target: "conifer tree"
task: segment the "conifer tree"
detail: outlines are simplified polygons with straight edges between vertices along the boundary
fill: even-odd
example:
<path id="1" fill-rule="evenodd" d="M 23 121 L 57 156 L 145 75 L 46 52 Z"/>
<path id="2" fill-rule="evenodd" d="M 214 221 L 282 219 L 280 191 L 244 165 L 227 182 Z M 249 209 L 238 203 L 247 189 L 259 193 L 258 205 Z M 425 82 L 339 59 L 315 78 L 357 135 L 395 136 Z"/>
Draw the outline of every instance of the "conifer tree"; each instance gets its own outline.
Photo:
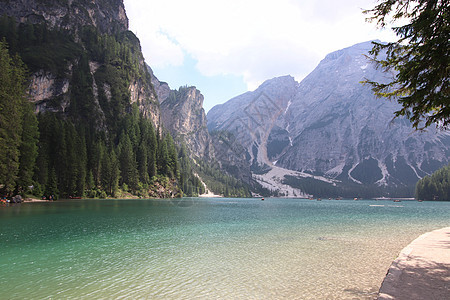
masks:
<path id="1" fill-rule="evenodd" d="M 135 156 L 131 142 L 129 137 L 127 134 L 123 133 L 118 147 L 119 151 L 119 155 L 120 173 L 121 177 L 120 182 L 123 186 L 124 183 L 133 189 L 136 189 L 138 184 L 138 175 L 136 161 Z"/>
<path id="2" fill-rule="evenodd" d="M 19 190 L 24 190 L 26 186 L 31 186 L 33 182 L 33 177 L 36 160 L 38 154 L 38 150 L 37 145 L 39 138 L 38 122 L 36 116 L 33 111 L 31 103 L 24 103 L 23 108 L 23 115 L 22 138 L 20 147 L 19 168 L 19 181 L 18 179 Z"/>
<path id="3" fill-rule="evenodd" d="M 157 152 L 158 158 L 158 162 L 157 160 L 158 166 L 158 173 L 165 176 L 169 176 L 170 174 L 169 161 L 169 154 L 167 145 L 167 141 L 164 137 L 158 144 L 158 154 Z"/>
<path id="4" fill-rule="evenodd" d="M 11 58 L 7 46 L 5 42 L 0 42 L 0 146 L 0 185 L 3 185 L 6 192 L 13 192 L 16 187 L 18 177 L 19 167 L 20 148 L 22 140 L 23 106 L 25 103 L 25 68 L 18 57 Z"/>
<path id="5" fill-rule="evenodd" d="M 365 13 L 371 15 L 367 20 L 376 22 L 381 28 L 385 27 L 391 17 L 393 21 L 406 20 L 406 25 L 392 28 L 398 37 L 396 42 L 386 43 L 375 43 L 371 53 L 374 61 L 384 70 L 395 70 L 396 74 L 393 80 L 388 83 L 382 83 L 366 80 L 365 82 L 371 84 L 376 95 L 396 99 L 404 107 L 395 113 L 396 116 L 405 116 L 410 119 L 416 129 L 421 129 L 435 123 L 438 127 L 445 128 L 450 125 L 450 75 L 449 71 L 450 65 L 450 4 L 448 0 L 383 0 L 370 10 L 366 10 Z M 386 51 L 386 56 L 380 54 Z"/>

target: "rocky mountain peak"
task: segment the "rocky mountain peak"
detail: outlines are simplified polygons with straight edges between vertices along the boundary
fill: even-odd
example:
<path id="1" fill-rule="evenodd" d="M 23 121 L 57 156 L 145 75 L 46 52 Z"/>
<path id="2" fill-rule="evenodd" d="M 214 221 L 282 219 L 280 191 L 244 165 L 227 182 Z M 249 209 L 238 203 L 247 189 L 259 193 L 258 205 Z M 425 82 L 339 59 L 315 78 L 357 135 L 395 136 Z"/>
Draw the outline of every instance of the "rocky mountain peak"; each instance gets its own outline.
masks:
<path id="1" fill-rule="evenodd" d="M 393 120 L 393 114 L 399 107 L 398 102 L 375 98 L 370 87 L 359 83 L 366 78 L 380 82 L 392 78 L 393 73 L 384 73 L 375 67 L 366 56 L 372 47 L 371 42 L 365 42 L 329 54 L 319 64 L 302 82 L 296 83 L 292 77 L 286 76 L 266 81 L 256 91 L 246 93 L 210 110 L 208 114 L 208 129 L 213 130 L 224 130 L 232 133 L 247 151 L 247 158 L 253 166 L 254 177 L 263 184 L 273 190 L 275 185 L 283 187 L 287 181 L 301 186 L 309 174 L 320 177 L 319 181 L 341 185 L 354 185 L 367 188 L 371 186 L 394 187 L 412 187 L 418 179 L 449 162 L 450 144 L 450 133 L 438 131 L 431 128 L 426 132 L 414 132 L 408 120 L 400 118 Z M 278 183 L 271 180 L 278 176 Z M 286 193 L 290 189 L 282 188 Z"/>

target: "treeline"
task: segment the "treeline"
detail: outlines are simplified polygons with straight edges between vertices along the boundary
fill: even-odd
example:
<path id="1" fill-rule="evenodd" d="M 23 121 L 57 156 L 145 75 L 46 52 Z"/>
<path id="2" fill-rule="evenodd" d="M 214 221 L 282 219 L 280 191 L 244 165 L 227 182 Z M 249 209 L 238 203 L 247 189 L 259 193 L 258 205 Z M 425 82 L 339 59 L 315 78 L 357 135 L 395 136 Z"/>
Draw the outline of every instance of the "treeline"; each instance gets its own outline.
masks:
<path id="1" fill-rule="evenodd" d="M 449 165 L 438 170 L 429 176 L 426 176 L 417 182 L 416 186 L 415 197 L 419 200 L 426 200 L 430 201 L 434 200 L 439 201 L 450 201 L 450 165 Z"/>
<path id="2" fill-rule="evenodd" d="M 251 197 L 251 193 L 248 185 L 237 179 L 233 177 L 221 170 L 219 166 L 211 163 L 200 162 L 198 166 L 198 172 L 210 190 L 216 194 L 225 196 L 226 197 Z"/>
<path id="3" fill-rule="evenodd" d="M 34 173 L 35 161 L 37 155 L 38 127 L 36 116 L 34 115 L 32 106 L 25 97 L 26 91 L 25 87 L 26 77 L 25 67 L 18 56 L 10 57 L 6 42 L 0 40 L 0 192 L 8 194 L 16 190 L 22 191 L 32 183 Z"/>
<path id="4" fill-rule="evenodd" d="M 383 196 L 388 197 L 412 197 L 414 191 L 414 187 L 407 186 L 389 187 L 384 187 L 373 184 L 371 185 L 363 185 L 347 182 L 340 182 L 335 185 L 323 181 L 308 177 L 304 178 L 300 178 L 293 176 L 285 176 L 283 183 L 299 189 L 308 194 L 318 198 L 333 198 L 337 197 L 350 198 L 371 198 Z"/>
<path id="5" fill-rule="evenodd" d="M 55 114 L 47 113 L 38 116 L 40 137 L 39 142 L 39 152 L 36 163 L 36 167 L 34 194 L 57 195 L 63 197 L 96 197 L 117 196 L 118 191 L 126 192 L 143 197 L 171 197 L 181 195 L 181 191 L 177 186 L 180 175 L 178 152 L 170 135 L 159 136 L 153 127 L 151 122 L 140 114 L 135 105 L 132 113 L 125 116 L 119 123 L 119 133 L 116 140 L 109 140 L 104 134 L 95 132 L 82 125 L 74 125 L 69 121 L 58 118 Z"/>

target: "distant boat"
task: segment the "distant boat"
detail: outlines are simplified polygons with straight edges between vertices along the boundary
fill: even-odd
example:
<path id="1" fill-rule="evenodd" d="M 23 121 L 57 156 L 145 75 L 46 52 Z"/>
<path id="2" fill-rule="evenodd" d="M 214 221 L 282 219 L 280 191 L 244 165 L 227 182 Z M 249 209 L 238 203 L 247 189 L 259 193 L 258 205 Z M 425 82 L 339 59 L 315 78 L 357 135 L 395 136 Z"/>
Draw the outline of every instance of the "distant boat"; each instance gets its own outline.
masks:
<path id="1" fill-rule="evenodd" d="M 396 200 L 393 200 L 393 202 L 400 202 L 402 201 L 398 199 L 394 199 Z"/>
<path id="2" fill-rule="evenodd" d="M 261 197 L 261 201 L 264 201 L 266 199 L 262 198 Z"/>

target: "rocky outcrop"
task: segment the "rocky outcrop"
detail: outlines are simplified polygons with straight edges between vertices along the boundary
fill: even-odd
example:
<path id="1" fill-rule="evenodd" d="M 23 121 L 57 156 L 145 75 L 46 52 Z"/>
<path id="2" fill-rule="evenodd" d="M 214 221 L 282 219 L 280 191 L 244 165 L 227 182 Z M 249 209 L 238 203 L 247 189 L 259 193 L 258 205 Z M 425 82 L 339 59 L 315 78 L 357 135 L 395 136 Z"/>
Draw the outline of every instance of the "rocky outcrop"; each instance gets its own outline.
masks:
<path id="1" fill-rule="evenodd" d="M 161 122 L 164 127 L 169 130 L 177 143 L 184 143 L 188 149 L 190 157 L 194 159 L 204 159 L 210 162 L 214 157 L 214 151 L 211 138 L 207 129 L 207 124 L 206 115 L 203 106 L 204 97 L 196 87 L 181 87 L 177 90 L 171 90 L 169 86 L 166 82 L 161 82 L 154 74 L 153 70 L 148 65 L 147 67 L 151 77 L 151 81 L 160 104 L 161 118 Z"/>
<path id="2" fill-rule="evenodd" d="M 160 104 L 162 124 L 169 129 L 175 140 L 185 143 L 190 153 L 192 158 L 198 158 L 210 160 L 214 157 L 214 153 L 212 143 L 206 125 L 207 124 L 205 112 L 203 108 L 203 102 L 204 98 L 200 91 L 193 87 L 180 87 L 179 90 L 170 92 L 168 97 L 162 100 Z"/>
<path id="3" fill-rule="evenodd" d="M 153 71 L 150 66 L 146 65 L 149 73 L 151 77 L 151 82 L 154 88 L 159 102 L 161 103 L 163 102 L 169 97 L 171 90 L 169 86 L 166 82 L 160 82 L 156 76 L 155 76 Z"/>
<path id="4" fill-rule="evenodd" d="M 59 1 L 20 0 L 16 1 L 0 1 L 0 15 L 12 17 L 19 23 L 41 24 L 30 29 L 45 32 L 42 36 L 51 36 L 61 52 L 68 52 L 52 61 L 53 56 L 44 57 L 42 65 L 36 57 L 32 62 L 32 68 L 33 73 L 30 79 L 29 94 L 30 99 L 36 106 L 36 112 L 52 111 L 67 114 L 72 103 L 74 70 L 84 73 L 76 79 L 92 77 L 91 87 L 84 86 L 87 92 L 93 91 L 93 103 L 89 106 L 95 110 L 96 123 L 99 128 L 104 128 L 107 116 L 111 117 L 111 113 L 102 110 L 112 108 L 100 101 L 100 97 L 104 96 L 110 104 L 112 98 L 124 97 L 113 92 L 111 87 L 126 84 L 129 92 L 129 104 L 137 103 L 141 112 L 147 117 L 152 120 L 155 125 L 159 125 L 159 104 L 143 57 L 138 38 L 132 33 L 128 31 L 128 20 L 122 0 L 77 0 Z M 126 69 L 115 62 L 106 61 L 100 52 L 112 50 L 99 48 L 115 47 L 115 55 L 121 56 L 119 60 L 132 64 L 126 74 L 114 75 L 113 83 L 107 82 L 97 83 L 97 72 L 102 72 L 101 78 L 105 79 L 105 70 L 107 63 L 111 68 Z M 88 57 L 89 70 L 81 69 L 82 57 Z M 44 45 L 37 45 L 32 51 L 48 52 Z M 130 52 L 118 54 L 118 48 L 122 49 L 125 44 Z M 111 36 L 107 45 L 99 40 L 106 39 L 106 35 Z"/>
<path id="5" fill-rule="evenodd" d="M 213 130 L 225 130 L 234 134 L 247 151 L 247 160 L 252 161 L 254 174 L 266 172 L 275 165 L 287 169 L 358 185 L 398 186 L 412 186 L 422 177 L 449 163 L 450 145 L 450 132 L 430 128 L 424 132 L 413 131 L 411 124 L 404 118 L 393 119 L 393 112 L 399 109 L 399 103 L 376 98 L 369 87 L 359 83 L 366 78 L 376 81 L 387 81 L 393 74 L 380 72 L 365 56 L 372 47 L 371 43 L 367 42 L 331 53 L 299 84 L 290 76 L 281 77 L 266 81 L 255 92 L 248 92 L 210 110 L 208 114 L 208 129 Z"/>
<path id="6" fill-rule="evenodd" d="M 33 24 L 46 22 L 49 27 L 56 27 L 77 31 L 81 26 L 90 25 L 98 28 L 101 33 L 106 33 L 110 34 L 114 32 L 128 30 L 128 20 L 122 0 L 69 0 L 65 1 L 51 0 L 44 1 L 36 0 L 20 0 L 10 1 L 2 0 L 0 7 L 0 15 L 14 16 L 21 23 L 29 23 Z"/>
<path id="7" fill-rule="evenodd" d="M 33 73 L 30 80 L 29 91 L 30 101 L 35 103 L 37 113 L 50 110 L 56 111 L 60 111 L 64 112 L 68 106 L 69 100 L 69 80 L 66 78 L 59 78 L 52 74 L 43 70 L 38 71 L 40 72 Z M 49 100 L 59 98 L 60 98 L 58 102 L 58 107 L 53 107 L 49 105 Z"/>

